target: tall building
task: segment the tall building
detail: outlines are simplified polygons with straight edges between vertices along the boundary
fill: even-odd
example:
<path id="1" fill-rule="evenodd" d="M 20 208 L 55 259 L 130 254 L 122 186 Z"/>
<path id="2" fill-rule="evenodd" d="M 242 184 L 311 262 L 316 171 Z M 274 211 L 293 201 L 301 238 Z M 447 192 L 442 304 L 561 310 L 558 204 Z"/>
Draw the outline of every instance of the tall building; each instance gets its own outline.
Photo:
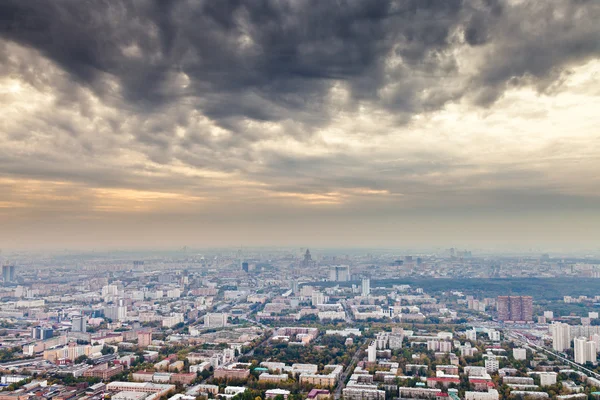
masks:
<path id="1" fill-rule="evenodd" d="M 294 279 L 294 280 L 291 281 L 291 283 L 290 287 L 294 296 L 299 294 L 299 286 L 298 281 Z"/>
<path id="2" fill-rule="evenodd" d="M 565 350 L 570 348 L 571 339 L 570 334 L 570 329 L 569 325 L 565 323 L 556 322 L 550 325 L 550 332 L 552 336 L 552 346 L 555 351 L 563 352 Z"/>
<path id="3" fill-rule="evenodd" d="M 85 317 L 81 316 L 77 316 L 72 318 L 72 331 L 75 332 L 86 332 L 87 330 L 87 322 Z"/>
<path id="4" fill-rule="evenodd" d="M 32 338 L 35 339 L 44 340 L 49 339 L 53 337 L 53 329 L 39 326 L 37 326 L 32 328 Z"/>
<path id="5" fill-rule="evenodd" d="M 307 249 L 304 255 L 304 257 L 301 263 L 301 266 L 305 268 L 314 267 L 316 264 L 316 262 L 312 260 L 312 257 L 310 252 L 309 249 Z"/>
<path id="6" fill-rule="evenodd" d="M 330 268 L 329 273 L 329 281 L 339 282 L 343 282 L 350 281 L 350 273 L 349 266 L 347 265 L 340 265 L 338 266 L 334 266 Z"/>
<path id="7" fill-rule="evenodd" d="M 498 320 L 502 321 L 506 321 L 510 320 L 510 300 L 509 296 L 498 296 L 497 301 L 497 306 Z"/>
<path id="8" fill-rule="evenodd" d="M 111 305 L 104 308 L 104 313 L 105 317 L 112 320 L 113 321 L 123 321 L 126 319 L 127 315 L 127 308 L 126 306 L 116 305 Z"/>
<path id="9" fill-rule="evenodd" d="M 375 362 L 376 362 L 377 352 L 377 346 L 375 341 L 373 341 L 368 347 L 367 351 L 368 357 L 368 362 L 372 363 Z"/>
<path id="10" fill-rule="evenodd" d="M 364 297 L 368 297 L 370 294 L 370 279 L 368 278 L 364 278 L 362 279 L 361 288 L 361 295 Z"/>
<path id="11" fill-rule="evenodd" d="M 243 262 L 242 265 L 242 270 L 247 273 L 249 272 L 249 263 L 247 262 Z"/>
<path id="12" fill-rule="evenodd" d="M 2 274 L 4 282 L 7 283 L 14 282 L 15 278 L 15 273 L 16 269 L 15 265 L 3 265 L 2 268 Z"/>
<path id="13" fill-rule="evenodd" d="M 596 343 L 593 341 L 589 341 L 584 337 L 574 338 L 574 358 L 576 363 L 583 364 L 587 362 L 596 363 L 597 356 L 596 347 Z"/>
<path id="14" fill-rule="evenodd" d="M 533 300 L 531 296 L 498 296 L 497 301 L 497 305 L 498 319 L 502 321 L 519 321 L 528 322 L 533 321 Z"/>

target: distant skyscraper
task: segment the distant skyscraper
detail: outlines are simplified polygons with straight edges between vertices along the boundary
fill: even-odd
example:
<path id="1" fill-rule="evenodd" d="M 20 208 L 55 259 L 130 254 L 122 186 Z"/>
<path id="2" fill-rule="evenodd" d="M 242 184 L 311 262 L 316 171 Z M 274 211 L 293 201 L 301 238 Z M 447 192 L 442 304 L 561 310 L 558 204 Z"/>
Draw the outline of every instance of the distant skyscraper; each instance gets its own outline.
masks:
<path id="1" fill-rule="evenodd" d="M 15 272 L 16 268 L 15 265 L 3 265 L 2 268 L 2 273 L 4 282 L 7 283 L 13 282 L 15 279 Z"/>
<path id="2" fill-rule="evenodd" d="M 294 279 L 294 280 L 291 281 L 291 285 L 290 287 L 292 291 L 293 295 L 297 295 L 299 292 L 299 288 L 298 281 Z"/>
<path id="3" fill-rule="evenodd" d="M 340 266 L 334 266 L 330 268 L 329 273 L 329 281 L 340 282 L 345 282 L 350 280 L 350 273 L 349 266 L 347 265 L 342 265 Z"/>
<path id="4" fill-rule="evenodd" d="M 247 273 L 249 272 L 249 263 L 247 262 L 243 262 L 242 265 L 242 270 Z"/>
<path id="5" fill-rule="evenodd" d="M 304 255 L 304 257 L 301 264 L 304 268 L 312 267 L 316 265 L 315 261 L 313 261 L 310 251 L 307 249 Z"/>
<path id="6" fill-rule="evenodd" d="M 499 296 L 497 299 L 497 303 L 498 319 L 502 321 L 522 321 L 526 322 L 533 321 L 533 301 L 531 296 Z"/>
<path id="7" fill-rule="evenodd" d="M 368 297 L 370 294 L 370 279 L 368 278 L 363 278 L 361 284 L 361 295 L 364 297 Z"/>
<path id="8" fill-rule="evenodd" d="M 133 261 L 133 266 L 134 270 L 144 270 L 144 261 Z"/>

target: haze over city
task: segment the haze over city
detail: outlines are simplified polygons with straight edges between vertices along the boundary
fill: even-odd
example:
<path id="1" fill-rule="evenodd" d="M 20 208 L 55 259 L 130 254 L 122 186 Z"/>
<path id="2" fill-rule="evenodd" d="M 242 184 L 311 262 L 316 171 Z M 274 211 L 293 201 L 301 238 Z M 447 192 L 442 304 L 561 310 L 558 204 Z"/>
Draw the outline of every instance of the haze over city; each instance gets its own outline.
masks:
<path id="1" fill-rule="evenodd" d="M 13 0 L 0 2 L 0 93 L 2 105 L 0 128 L 0 241 L 6 249 L 174 248 L 184 246 L 441 246 L 471 245 L 493 248 L 596 249 L 600 232 L 600 79 L 600 3 L 593 1 L 180 1 L 49 2 Z"/>
<path id="2" fill-rule="evenodd" d="M 600 0 L 0 0 L 0 400 L 600 400 Z"/>

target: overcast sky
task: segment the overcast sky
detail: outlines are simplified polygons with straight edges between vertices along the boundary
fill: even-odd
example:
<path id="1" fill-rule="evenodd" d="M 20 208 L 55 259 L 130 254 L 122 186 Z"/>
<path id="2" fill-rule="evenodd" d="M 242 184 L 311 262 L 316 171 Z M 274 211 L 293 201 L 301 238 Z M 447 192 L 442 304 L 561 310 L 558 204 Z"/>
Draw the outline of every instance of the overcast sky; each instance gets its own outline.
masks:
<path id="1" fill-rule="evenodd" d="M 551 246 L 599 248 L 600 226 L 600 1 L 535 1 L 377 0 L 215 1 L 72 1 L 2 0 L 0 12 L 0 248 L 85 248 L 237 245 L 361 246 Z"/>

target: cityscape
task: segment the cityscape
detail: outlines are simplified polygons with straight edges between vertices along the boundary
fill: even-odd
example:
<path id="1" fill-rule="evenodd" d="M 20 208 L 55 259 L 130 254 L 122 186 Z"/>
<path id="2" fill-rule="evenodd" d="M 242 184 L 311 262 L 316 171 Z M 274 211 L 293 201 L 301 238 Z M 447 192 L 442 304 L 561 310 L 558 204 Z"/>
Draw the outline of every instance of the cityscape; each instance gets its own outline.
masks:
<path id="1" fill-rule="evenodd" d="M 143 254 L 132 252 L 87 254 L 65 253 L 31 255 L 17 254 L 11 264 L 5 259 L 2 269 L 0 349 L 1 357 L 2 400 L 41 398 L 80 399 L 152 399 L 195 400 L 199 398 L 367 399 L 412 398 L 494 399 L 519 397 L 571 399 L 595 396 L 600 386 L 600 295 L 596 295 L 600 274 L 600 258 L 570 258 L 546 254 L 513 256 L 480 255 L 470 250 L 446 249 L 439 252 L 407 255 L 375 249 L 368 253 L 345 254 L 316 249 L 251 249 L 198 251 L 188 248 L 172 252 Z"/>
<path id="2" fill-rule="evenodd" d="M 600 400 L 600 0 L 0 0 L 0 400 Z"/>

